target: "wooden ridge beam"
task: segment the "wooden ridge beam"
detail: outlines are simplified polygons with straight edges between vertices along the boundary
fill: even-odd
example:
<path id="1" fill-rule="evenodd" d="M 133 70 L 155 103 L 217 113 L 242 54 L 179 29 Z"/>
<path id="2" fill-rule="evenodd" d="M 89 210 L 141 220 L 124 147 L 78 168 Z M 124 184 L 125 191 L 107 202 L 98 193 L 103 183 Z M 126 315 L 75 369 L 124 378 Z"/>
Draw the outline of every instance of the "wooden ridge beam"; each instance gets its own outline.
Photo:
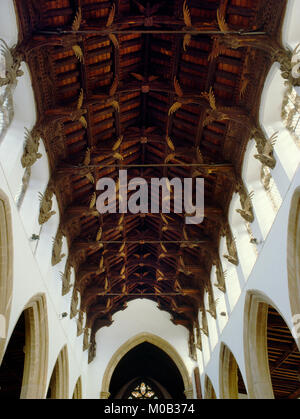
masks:
<path id="1" fill-rule="evenodd" d="M 224 36 L 224 33 L 218 29 L 209 29 L 205 28 L 193 29 L 188 29 L 184 28 L 180 29 L 143 29 L 139 28 L 133 29 L 118 29 L 114 28 L 110 29 L 100 29 L 96 27 L 87 29 L 80 29 L 76 31 L 66 29 L 48 30 L 40 30 L 35 33 L 38 35 L 82 35 L 98 35 L 105 36 L 111 34 L 125 35 L 136 34 L 158 34 L 183 35 L 187 34 L 194 35 L 217 35 Z M 267 33 L 263 31 L 251 31 L 231 30 L 225 33 L 231 35 L 247 36 L 251 35 L 257 36 L 264 35 Z"/>

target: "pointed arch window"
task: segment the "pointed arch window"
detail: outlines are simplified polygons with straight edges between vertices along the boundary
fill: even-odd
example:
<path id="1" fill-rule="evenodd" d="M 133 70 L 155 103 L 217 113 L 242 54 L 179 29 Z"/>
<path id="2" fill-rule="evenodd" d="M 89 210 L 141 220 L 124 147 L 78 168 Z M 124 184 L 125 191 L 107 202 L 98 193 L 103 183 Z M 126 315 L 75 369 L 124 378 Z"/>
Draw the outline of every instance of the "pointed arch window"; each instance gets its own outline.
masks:
<path id="1" fill-rule="evenodd" d="M 158 399 L 158 397 L 156 393 L 149 384 L 145 380 L 141 380 L 138 385 L 135 385 L 133 389 L 129 392 L 129 396 L 128 399 Z"/>

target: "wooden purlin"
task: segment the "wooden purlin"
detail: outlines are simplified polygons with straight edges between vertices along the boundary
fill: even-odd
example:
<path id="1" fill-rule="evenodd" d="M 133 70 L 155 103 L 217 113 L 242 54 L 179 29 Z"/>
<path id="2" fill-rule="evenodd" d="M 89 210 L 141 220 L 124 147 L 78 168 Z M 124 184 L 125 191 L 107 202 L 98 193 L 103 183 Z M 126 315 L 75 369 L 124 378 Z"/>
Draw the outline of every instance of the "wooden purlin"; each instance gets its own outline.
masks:
<path id="1" fill-rule="evenodd" d="M 181 49 L 181 45 L 182 41 L 180 37 L 177 35 L 173 44 L 173 60 L 171 73 L 170 78 L 171 83 L 173 83 L 174 78 L 177 77 L 180 59 Z M 171 130 L 174 116 L 172 115 L 168 115 L 166 125 L 166 137 L 170 135 Z M 174 92 L 170 92 L 168 96 L 169 96 L 168 101 L 168 109 L 174 101 L 175 96 Z M 161 217 L 159 227 L 159 237 L 160 243 L 162 240 L 162 234 L 163 220 Z M 165 142 L 164 155 L 164 161 L 167 156 L 168 151 L 168 147 L 167 142 Z M 167 177 L 168 170 L 167 169 L 168 166 L 163 166 L 163 177 Z M 161 295 L 161 291 L 160 293 L 156 293 L 157 297 L 157 301 L 159 302 Z M 182 240 L 183 234 L 183 225 L 182 230 L 180 234 L 180 240 Z M 175 277 L 174 284 L 176 283 L 177 271 Z M 157 284 L 158 289 L 160 284 Z M 177 0 L 177 5 L 179 3 Z M 160 263 L 159 266 L 160 268 Z"/>

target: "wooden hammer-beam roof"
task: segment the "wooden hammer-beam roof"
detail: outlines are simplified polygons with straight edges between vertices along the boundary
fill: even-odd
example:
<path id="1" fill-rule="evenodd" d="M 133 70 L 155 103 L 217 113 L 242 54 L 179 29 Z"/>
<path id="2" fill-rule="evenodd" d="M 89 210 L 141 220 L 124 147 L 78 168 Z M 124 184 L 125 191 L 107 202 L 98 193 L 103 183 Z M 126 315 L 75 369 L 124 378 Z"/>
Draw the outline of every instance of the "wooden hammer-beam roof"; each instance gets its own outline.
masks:
<path id="1" fill-rule="evenodd" d="M 79 0 L 27 1 L 16 0 L 21 30 L 18 48 L 30 66 L 38 111 L 38 120 L 36 128 L 44 140 L 51 168 L 49 190 L 56 193 L 60 212 L 60 230 L 67 238 L 69 249 L 68 267 L 74 266 L 76 278 L 75 287 L 81 294 L 81 309 L 87 312 L 87 322 L 94 335 L 100 326 L 111 324 L 112 313 L 125 308 L 127 302 L 143 294 L 170 312 L 175 323 L 192 329 L 197 319 L 198 309 L 204 310 L 203 297 L 205 290 L 210 292 L 209 275 L 212 264 L 218 265 L 218 248 L 220 236 L 225 235 L 228 242 L 232 241 L 227 220 L 227 210 L 233 192 L 241 188 L 241 165 L 246 144 L 253 130 L 258 130 L 257 119 L 260 92 L 276 49 L 280 47 L 279 30 L 285 4 L 283 0 L 262 1 L 254 0 L 212 0 L 208 1 L 178 0 L 164 2 L 125 0 L 108 1 L 98 0 Z M 128 179 L 139 176 L 149 181 L 154 177 L 205 177 L 205 214 L 203 223 L 191 226 L 185 224 L 184 214 L 173 214 L 163 217 L 159 214 L 99 214 L 91 201 L 96 195 L 95 185 L 100 178 L 109 176 L 117 180 L 121 169 L 128 169 Z M 233 263 L 239 262 L 231 255 Z"/>

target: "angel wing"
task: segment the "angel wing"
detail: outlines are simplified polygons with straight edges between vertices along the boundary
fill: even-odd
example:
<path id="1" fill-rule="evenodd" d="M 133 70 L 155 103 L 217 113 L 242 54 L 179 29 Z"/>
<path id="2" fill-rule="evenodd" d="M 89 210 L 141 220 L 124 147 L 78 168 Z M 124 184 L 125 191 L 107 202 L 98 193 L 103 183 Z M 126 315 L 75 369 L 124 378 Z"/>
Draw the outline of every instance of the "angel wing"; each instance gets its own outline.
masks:
<path id="1" fill-rule="evenodd" d="M 208 101 L 210 106 L 212 110 L 217 110 L 215 97 L 212 86 L 211 88 L 210 86 L 209 92 L 203 92 L 201 93 L 201 97 L 202 97 Z"/>
<path id="2" fill-rule="evenodd" d="M 99 269 L 101 270 L 103 268 L 104 262 L 104 258 L 105 257 L 101 256 L 99 264 Z"/>
<path id="3" fill-rule="evenodd" d="M 177 95 L 177 96 L 182 97 L 184 96 L 182 95 L 184 95 L 179 83 L 175 75 L 174 80 L 174 85 L 175 91 Z"/>
<path id="4" fill-rule="evenodd" d="M 113 154 L 113 157 L 118 160 L 124 160 L 124 158 L 121 154 L 116 152 L 116 153 Z"/>
<path id="5" fill-rule="evenodd" d="M 205 127 L 209 125 L 216 120 L 215 119 L 213 116 L 214 115 L 209 114 L 205 117 L 203 124 L 204 128 Z"/>
<path id="6" fill-rule="evenodd" d="M 81 7 L 79 7 L 75 17 L 73 21 L 72 28 L 73 31 L 78 31 L 80 29 L 82 18 L 82 11 Z"/>
<path id="7" fill-rule="evenodd" d="M 143 81 L 144 81 L 144 76 L 141 75 L 137 73 L 131 73 L 132 76 L 138 80 Z"/>
<path id="8" fill-rule="evenodd" d="M 115 150 L 119 149 L 120 146 L 122 142 L 124 137 L 122 136 L 120 136 L 115 143 L 112 148 L 112 151 L 117 151 Z"/>
<path id="9" fill-rule="evenodd" d="M 155 126 L 149 126 L 151 127 L 147 127 L 145 130 L 145 134 L 146 133 L 148 134 L 153 132 L 158 128 Z"/>
<path id="10" fill-rule="evenodd" d="M 161 293 L 160 289 L 155 286 L 153 287 L 154 289 L 156 294 L 160 294 Z"/>
<path id="11" fill-rule="evenodd" d="M 148 81 L 151 82 L 158 79 L 159 77 L 160 76 L 155 76 L 153 75 L 148 77 Z"/>
<path id="12" fill-rule="evenodd" d="M 220 44 L 220 42 L 218 38 L 215 38 L 214 41 L 211 53 L 209 54 L 208 61 L 210 61 L 217 58 L 218 56 L 226 53 L 226 47 Z"/>
<path id="13" fill-rule="evenodd" d="M 155 14 L 165 3 L 165 1 L 160 1 L 160 2 L 152 6 L 150 10 L 150 14 L 151 16 Z"/>
<path id="14" fill-rule="evenodd" d="M 106 27 L 111 27 L 112 24 L 114 20 L 115 16 L 115 5 L 114 3 L 109 13 L 106 25 Z"/>
<path id="15" fill-rule="evenodd" d="M 270 156 L 273 151 L 273 145 L 270 140 L 267 140 L 264 145 L 264 146 L 262 154 L 266 156 Z"/>
<path id="16" fill-rule="evenodd" d="M 196 158 L 197 162 L 203 164 L 204 161 L 203 156 L 198 146 L 196 149 Z"/>
<path id="17" fill-rule="evenodd" d="M 172 153 L 168 154 L 164 161 L 165 165 L 166 164 L 170 161 L 174 159 L 176 156 L 176 154 L 175 153 Z"/>
<path id="18" fill-rule="evenodd" d="M 208 94 L 208 98 L 210 106 L 213 110 L 216 110 L 216 103 L 215 96 L 213 90 L 213 89 L 211 86 Z"/>
<path id="19" fill-rule="evenodd" d="M 119 47 L 119 43 L 117 37 L 113 34 L 109 34 L 108 36 L 109 38 L 112 42 L 116 49 L 120 48 Z"/>
<path id="20" fill-rule="evenodd" d="M 233 237 L 230 243 L 229 248 L 229 250 L 228 248 L 230 254 L 234 253 L 236 250 L 236 239 L 237 238 Z"/>
<path id="21" fill-rule="evenodd" d="M 268 142 L 272 147 L 272 149 L 275 144 L 278 138 L 278 131 L 277 131 L 275 132 L 274 132 L 272 136 L 270 138 Z"/>
<path id="22" fill-rule="evenodd" d="M 104 288 L 106 290 L 108 290 L 109 284 L 107 276 L 105 279 Z"/>
<path id="23" fill-rule="evenodd" d="M 118 221 L 118 225 L 121 225 L 124 220 L 124 212 L 119 219 Z"/>
<path id="24" fill-rule="evenodd" d="M 244 95 L 247 89 L 249 82 L 249 78 L 245 75 L 243 75 L 241 79 L 240 96 L 241 99 Z"/>
<path id="25" fill-rule="evenodd" d="M 91 150 L 88 148 L 85 154 L 85 157 L 83 163 L 84 166 L 88 166 L 90 164 L 91 158 Z"/>
<path id="26" fill-rule="evenodd" d="M 78 60 L 82 63 L 83 63 L 84 59 L 83 53 L 81 47 L 78 45 L 74 45 L 72 48 Z"/>
<path id="27" fill-rule="evenodd" d="M 164 223 L 167 224 L 168 224 L 168 220 L 167 220 L 166 216 L 163 215 L 163 213 L 161 213 L 161 217 Z"/>
<path id="28" fill-rule="evenodd" d="M 168 114 L 169 116 L 174 113 L 179 109 L 182 107 L 182 103 L 178 102 L 175 102 L 169 109 Z"/>
<path id="29" fill-rule="evenodd" d="M 185 226 L 184 225 L 183 232 L 183 236 L 185 241 L 189 241 L 189 238 L 187 234 Z"/>
<path id="30" fill-rule="evenodd" d="M 78 110 L 82 108 L 84 96 L 83 89 L 81 89 L 80 92 L 79 97 L 77 103 L 77 108 Z"/>
<path id="31" fill-rule="evenodd" d="M 114 80 L 110 88 L 109 92 L 109 96 L 111 97 L 115 95 L 117 90 L 119 81 L 118 82 L 118 78 L 119 77 L 115 76 Z"/>
<path id="32" fill-rule="evenodd" d="M 191 39 L 191 35 L 189 34 L 185 34 L 183 41 L 183 50 L 186 51 L 188 46 L 190 45 Z"/>
<path id="33" fill-rule="evenodd" d="M 141 5 L 138 1 L 134 0 L 134 2 L 137 6 L 140 12 L 140 13 L 144 15 L 146 11 L 145 7 Z"/>
<path id="34" fill-rule="evenodd" d="M 111 308 L 112 304 L 111 298 L 108 298 L 106 305 L 106 308 L 107 310 Z"/>
<path id="35" fill-rule="evenodd" d="M 90 173 L 86 174 L 85 176 L 90 182 L 94 184 L 95 182 L 95 180 L 92 174 Z"/>
<path id="36" fill-rule="evenodd" d="M 125 264 L 124 264 L 120 272 L 120 275 L 123 275 L 125 271 L 126 267 Z"/>
<path id="37" fill-rule="evenodd" d="M 12 55 L 11 50 L 8 46 L 6 42 L 1 38 L 0 37 L 1 44 L 0 51 L 4 58 L 5 59 L 6 69 L 8 69 L 12 68 L 14 64 Z"/>
<path id="38" fill-rule="evenodd" d="M 183 13 L 184 21 L 186 26 L 191 28 L 192 26 L 191 17 L 189 8 L 187 4 L 187 1 L 185 0 L 183 6 Z"/>
<path id="39" fill-rule="evenodd" d="M 162 242 L 160 243 L 162 250 L 166 253 L 168 253 L 166 248 L 164 244 Z"/>
<path id="40" fill-rule="evenodd" d="M 91 209 L 95 206 L 96 202 L 96 192 L 94 192 L 90 200 L 89 208 Z"/>
<path id="41" fill-rule="evenodd" d="M 119 253 L 123 252 L 123 251 L 125 247 L 125 242 L 123 242 L 119 250 Z"/>
<path id="42" fill-rule="evenodd" d="M 219 9 L 217 11 L 217 19 L 219 27 L 222 33 L 225 33 L 229 31 L 230 29 L 225 20 L 225 15 L 224 17 L 225 12 L 225 8 L 223 6 L 223 10 Z"/>
<path id="43" fill-rule="evenodd" d="M 252 198 L 254 194 L 254 191 L 253 191 L 251 192 L 247 195 L 247 196 L 245 200 L 244 207 L 247 210 L 251 209 L 252 205 Z"/>
<path id="44" fill-rule="evenodd" d="M 167 135 L 166 140 L 167 144 L 169 148 L 173 151 L 175 151 L 175 147 L 170 137 L 168 136 Z"/>
<path id="45" fill-rule="evenodd" d="M 102 227 L 100 227 L 97 233 L 96 240 L 96 241 L 100 241 L 102 236 Z"/>
<path id="46" fill-rule="evenodd" d="M 118 102 L 114 100 L 114 101 L 111 102 L 111 104 L 115 110 L 116 112 L 120 112 L 120 107 Z"/>
<path id="47" fill-rule="evenodd" d="M 88 125 L 86 120 L 84 116 L 81 116 L 79 119 L 79 121 L 81 124 L 83 128 L 87 129 L 87 127 Z"/>

